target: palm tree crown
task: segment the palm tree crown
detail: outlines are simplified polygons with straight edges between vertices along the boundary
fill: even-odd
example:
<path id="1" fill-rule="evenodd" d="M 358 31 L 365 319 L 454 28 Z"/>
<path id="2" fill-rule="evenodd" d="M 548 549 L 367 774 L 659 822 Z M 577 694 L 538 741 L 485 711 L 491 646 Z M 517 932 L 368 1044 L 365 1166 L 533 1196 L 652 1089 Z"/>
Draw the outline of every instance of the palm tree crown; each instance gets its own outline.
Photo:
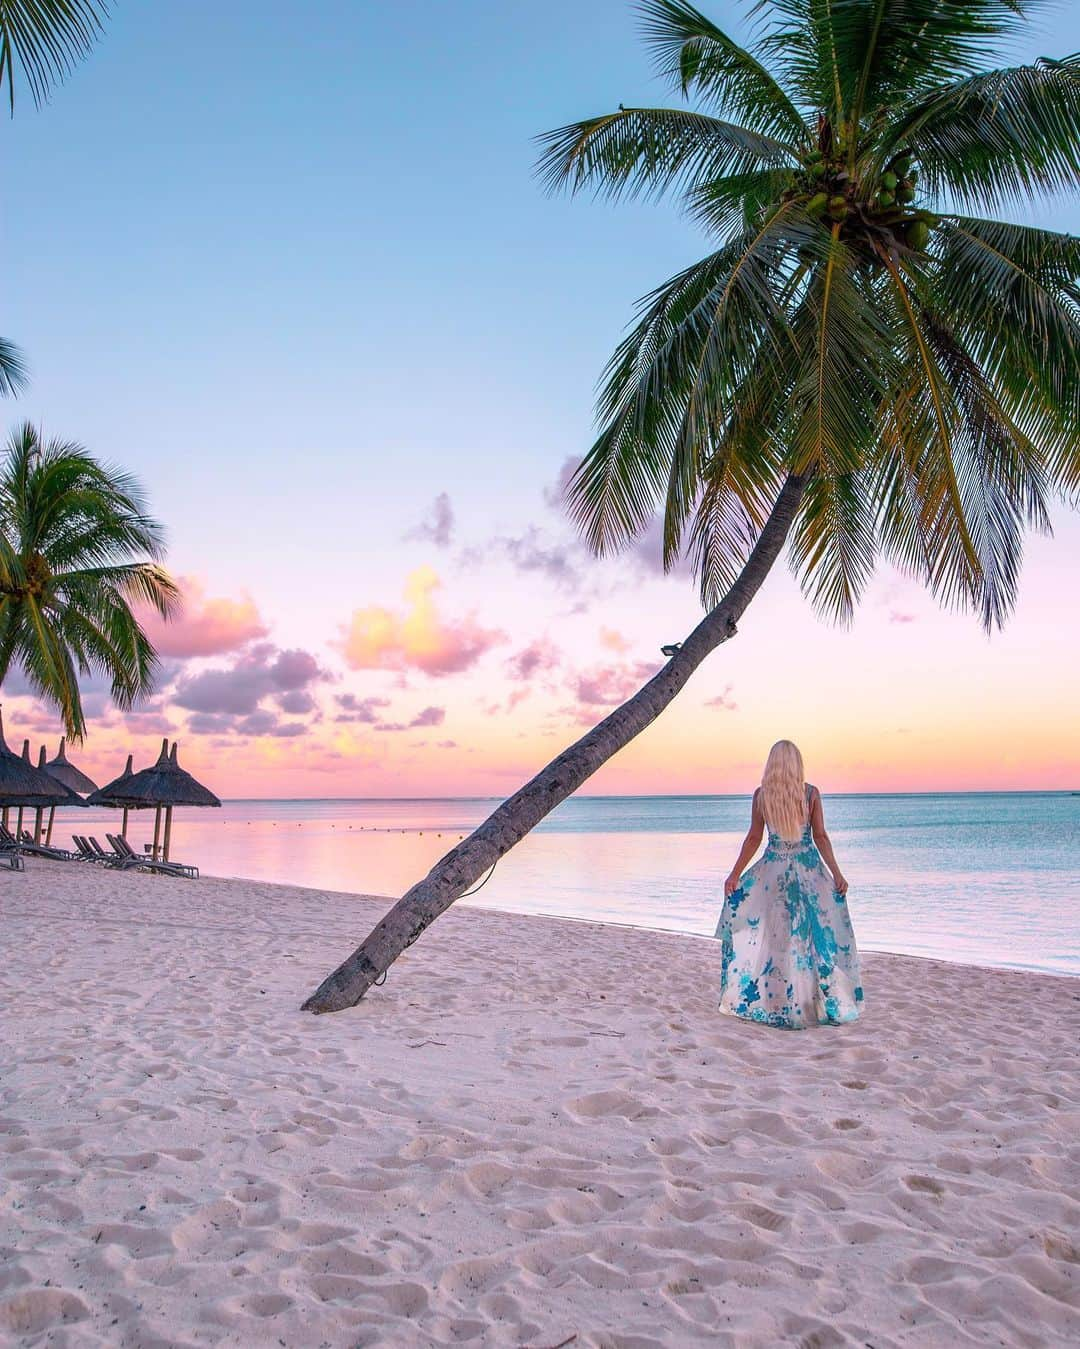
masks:
<path id="1" fill-rule="evenodd" d="M 792 562 L 818 610 L 846 621 L 882 553 L 948 603 L 976 609 L 987 628 L 1004 621 L 1015 599 L 1025 528 L 1048 529 L 1048 502 L 1080 487 L 1080 242 L 1071 236 L 985 218 L 980 213 L 1075 186 L 1080 180 L 1080 56 L 989 70 L 985 63 L 1045 0 L 771 0 L 752 50 L 737 44 L 685 0 L 644 0 L 644 30 L 662 72 L 693 107 L 620 109 L 547 134 L 540 167 L 549 185 L 613 195 L 674 193 L 713 240 L 713 251 L 647 296 L 605 374 L 599 398 L 600 433 L 570 487 L 570 506 L 596 552 L 619 548 L 663 508 L 666 564 L 689 552 L 707 604 L 713 604 L 743 563 L 786 475 L 806 476 L 806 489 L 792 535 Z"/>
<path id="2" fill-rule="evenodd" d="M 113 699 L 125 709 L 151 690 L 158 660 L 130 605 L 146 604 L 167 618 L 179 602 L 176 585 L 155 559 L 162 554 L 162 528 L 147 514 L 138 486 L 127 475 L 98 463 L 80 446 L 56 440 L 42 442 L 37 431 L 27 423 L 11 436 L 6 459 L 0 467 L 0 684 L 14 665 L 22 668 L 34 692 L 59 709 L 67 735 L 81 739 L 85 729 L 78 675 L 101 674 L 110 680 Z"/>

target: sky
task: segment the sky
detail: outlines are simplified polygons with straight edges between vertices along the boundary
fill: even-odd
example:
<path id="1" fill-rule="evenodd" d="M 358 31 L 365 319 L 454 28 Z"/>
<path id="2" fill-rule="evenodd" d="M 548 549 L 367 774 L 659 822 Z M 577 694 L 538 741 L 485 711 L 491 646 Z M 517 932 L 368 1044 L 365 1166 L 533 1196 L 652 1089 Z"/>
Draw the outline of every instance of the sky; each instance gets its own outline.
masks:
<path id="1" fill-rule="evenodd" d="M 546 197 L 533 175 L 537 133 L 616 106 L 673 101 L 654 76 L 627 0 L 391 4 L 320 0 L 303 7 L 256 0 L 117 0 L 103 40 L 41 111 L 25 95 L 1 127 L 5 330 L 29 358 L 31 388 L 4 408 L 9 428 L 27 418 L 136 474 L 168 532 L 168 562 L 187 596 L 182 619 L 153 633 L 163 660 L 157 695 L 124 716 L 92 680 L 86 688 L 89 737 L 70 757 L 102 780 L 154 758 L 162 735 L 179 740 L 181 761 L 224 797 L 501 795 L 513 790 L 659 668 L 661 644 L 683 638 L 702 613 L 691 578 L 662 575 L 653 534 L 616 559 L 591 559 L 563 514 L 558 488 L 592 437 L 594 383 L 641 295 L 708 249 L 671 203 L 602 203 Z M 797 739 L 813 779 L 831 792 L 1080 788 L 1075 682 L 1080 647 L 1070 613 L 1080 552 L 1080 519 L 1061 509 L 1053 538 L 1030 541 L 1017 611 L 1005 631 L 988 639 L 973 616 L 942 612 L 917 584 L 881 567 L 850 630 L 817 619 L 786 569 L 777 567 L 731 641 L 711 656 L 665 716 L 587 783 L 587 792 L 658 793 L 750 791 L 773 739 Z M 56 740 L 60 728 L 13 674 L 1 690 L 9 742 Z M 1013 60 L 1080 49 L 1080 14 L 1063 4 L 1025 35 Z M 1077 201 L 1042 203 L 1024 218 L 1080 233 Z M 717 0 L 705 9 L 738 36 L 746 35 L 744 6 Z"/>

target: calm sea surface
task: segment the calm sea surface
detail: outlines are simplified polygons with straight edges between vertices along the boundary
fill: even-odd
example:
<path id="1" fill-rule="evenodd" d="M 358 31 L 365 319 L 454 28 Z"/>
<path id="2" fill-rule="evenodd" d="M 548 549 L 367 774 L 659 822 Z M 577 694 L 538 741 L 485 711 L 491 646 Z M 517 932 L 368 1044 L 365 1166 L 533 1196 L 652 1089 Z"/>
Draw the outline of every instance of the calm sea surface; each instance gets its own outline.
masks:
<path id="1" fill-rule="evenodd" d="M 827 819 L 838 859 L 850 882 L 850 906 L 860 946 L 980 964 L 1080 974 L 1080 796 L 1068 793 L 826 796 Z M 537 830 L 499 863 L 492 878 L 470 903 L 501 909 L 593 919 L 712 935 L 722 900 L 722 884 L 749 820 L 748 797 L 580 797 L 565 802 Z M 397 895 L 421 877 L 433 863 L 499 803 L 486 799 L 230 801 L 220 810 L 176 811 L 172 856 L 199 864 L 205 874 L 242 877 L 350 892 Z M 58 814 L 54 842 L 67 843 L 70 828 L 102 837 L 118 828 L 118 813 L 87 810 Z M 152 834 L 152 812 L 133 816 L 128 835 L 136 848 Z"/>

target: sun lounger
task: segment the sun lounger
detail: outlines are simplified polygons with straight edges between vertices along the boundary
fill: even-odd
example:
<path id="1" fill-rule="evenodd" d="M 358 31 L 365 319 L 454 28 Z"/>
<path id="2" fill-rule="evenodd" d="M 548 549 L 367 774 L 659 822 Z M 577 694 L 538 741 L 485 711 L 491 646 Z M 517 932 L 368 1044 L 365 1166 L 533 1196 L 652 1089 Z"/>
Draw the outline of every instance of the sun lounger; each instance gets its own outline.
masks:
<path id="1" fill-rule="evenodd" d="M 134 867 L 197 880 L 199 876 L 198 868 L 192 865 L 169 861 L 157 860 L 137 854 L 123 836 L 107 835 L 106 836 L 115 853 L 122 859 L 122 864 L 126 867 Z"/>
<path id="2" fill-rule="evenodd" d="M 24 830 L 17 845 L 20 852 L 55 860 L 76 860 L 74 854 L 67 850 L 36 842 L 29 831 Z"/>
<path id="3" fill-rule="evenodd" d="M 19 852 L 10 848 L 4 847 L 0 849 L 0 866 L 6 866 L 12 870 L 25 870 L 23 859 Z"/>
<path id="4" fill-rule="evenodd" d="M 0 825 L 0 852 L 6 860 L 24 854 L 29 854 L 57 860 L 68 860 L 72 855 L 61 849 L 55 849 L 35 843 L 31 834 L 25 829 L 19 838 L 10 830 Z M 25 869 L 20 865 L 8 860 L 7 864 L 13 869 Z"/>
<path id="5" fill-rule="evenodd" d="M 102 856 L 92 848 L 86 837 L 72 834 L 72 838 L 76 845 L 77 850 L 77 860 L 101 864 L 103 860 Z"/>

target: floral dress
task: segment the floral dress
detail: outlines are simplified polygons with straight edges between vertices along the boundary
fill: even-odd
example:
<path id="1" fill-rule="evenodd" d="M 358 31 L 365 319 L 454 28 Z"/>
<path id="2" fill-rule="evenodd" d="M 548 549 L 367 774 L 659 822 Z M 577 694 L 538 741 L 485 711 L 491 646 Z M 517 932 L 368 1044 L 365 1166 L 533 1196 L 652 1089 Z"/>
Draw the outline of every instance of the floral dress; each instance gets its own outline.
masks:
<path id="1" fill-rule="evenodd" d="M 777 1027 L 799 1029 L 818 1024 L 838 1024 L 857 1020 L 863 1000 L 858 953 L 845 897 L 838 893 L 815 845 L 809 822 L 798 842 L 789 843 L 770 831 L 764 855 L 742 875 L 740 886 L 725 901 L 715 934 L 722 942 L 720 1011 Z M 812 803 L 813 787 L 807 786 L 808 803 Z"/>

